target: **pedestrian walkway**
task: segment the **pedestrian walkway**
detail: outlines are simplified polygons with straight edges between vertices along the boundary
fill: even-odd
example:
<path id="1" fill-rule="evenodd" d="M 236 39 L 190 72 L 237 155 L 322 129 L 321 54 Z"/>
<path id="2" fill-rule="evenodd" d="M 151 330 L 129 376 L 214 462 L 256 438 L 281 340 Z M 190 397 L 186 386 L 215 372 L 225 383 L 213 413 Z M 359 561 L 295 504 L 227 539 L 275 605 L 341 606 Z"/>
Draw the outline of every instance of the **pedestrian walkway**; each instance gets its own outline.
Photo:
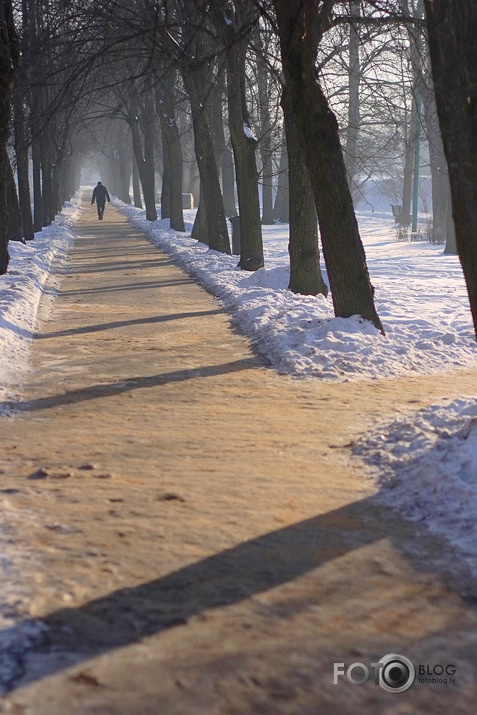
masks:
<path id="1" fill-rule="evenodd" d="M 0 632 L 0 645 L 10 659 L 0 713 L 35 715 L 318 715 L 472 713 L 477 692 L 474 671 L 477 654 L 476 614 L 472 602 L 461 595 L 477 594 L 474 584 L 443 543 L 373 502 L 373 487 L 350 452 L 349 444 L 377 419 L 415 410 L 445 397 L 475 394 L 475 374 L 336 384 L 278 376 L 234 329 L 220 305 L 108 204 L 102 222 L 88 205 L 54 304 L 44 304 L 32 352 L 32 369 L 12 417 L 1 417 L 0 512 L 8 537 L 0 547 L 11 563 L 0 601 L 22 623 Z M 333 685 L 333 663 L 373 662 L 390 652 L 404 653 L 417 663 L 455 663 L 456 687 L 416 683 L 406 694 L 392 695 L 370 682 L 358 688 L 344 679 Z"/>

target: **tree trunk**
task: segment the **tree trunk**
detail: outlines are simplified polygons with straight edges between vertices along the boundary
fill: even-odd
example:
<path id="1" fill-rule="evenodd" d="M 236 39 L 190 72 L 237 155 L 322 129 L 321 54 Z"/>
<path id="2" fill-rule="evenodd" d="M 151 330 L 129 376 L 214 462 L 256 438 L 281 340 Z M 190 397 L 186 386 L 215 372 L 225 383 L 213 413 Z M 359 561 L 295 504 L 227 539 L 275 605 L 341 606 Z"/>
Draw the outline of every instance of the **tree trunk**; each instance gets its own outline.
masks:
<path id="1" fill-rule="evenodd" d="M 221 172 L 223 201 L 225 214 L 227 217 L 236 216 L 235 195 L 235 171 L 232 147 L 230 141 L 226 141 L 223 113 L 222 108 L 222 101 L 226 86 L 226 79 L 225 64 L 224 62 L 218 74 L 218 85 L 214 93 L 213 101 L 215 105 L 214 114 L 216 115 L 215 130 L 217 137 L 216 143 L 217 165 Z"/>
<path id="2" fill-rule="evenodd" d="M 171 182 L 170 177 L 171 165 L 169 147 L 163 131 L 162 133 L 162 145 L 163 165 L 161 189 L 161 219 L 170 219 L 171 215 Z"/>
<path id="3" fill-rule="evenodd" d="M 359 34 L 356 25 L 350 22 L 349 31 L 349 51 L 348 74 L 349 104 L 348 102 L 348 125 L 346 133 L 346 165 L 349 187 L 353 198 L 356 199 L 357 189 L 358 169 L 357 158 L 358 142 L 361 118 L 360 115 L 360 91 L 361 71 L 359 51 L 360 41 Z M 350 0 L 349 4 L 350 8 L 350 12 L 352 16 L 359 16 L 360 12 L 360 4 L 355 0 Z"/>
<path id="4" fill-rule="evenodd" d="M 449 174 L 457 247 L 467 286 L 474 326 L 477 335 L 477 42 L 477 16 L 474 0 L 460 0 L 454 3 L 425 1 L 429 43 L 437 108 Z"/>
<path id="5" fill-rule="evenodd" d="M 241 257 L 238 265 L 245 270 L 254 271 L 264 266 L 258 186 L 258 174 L 255 154 L 257 142 L 250 130 L 248 115 L 245 104 L 246 100 L 242 89 L 245 73 L 245 56 L 246 40 L 239 41 L 236 37 L 230 44 L 227 51 L 227 93 L 229 126 L 235 164 L 239 209 L 241 241 Z"/>
<path id="6" fill-rule="evenodd" d="M 194 139 L 195 153 L 201 179 L 200 200 L 201 209 L 205 212 L 206 224 L 202 223 L 199 228 L 201 233 L 198 239 L 214 250 L 230 254 L 230 243 L 216 162 L 215 149 L 211 128 L 214 124 L 210 113 L 209 94 L 212 80 L 207 64 L 203 63 L 191 66 L 187 63 L 182 66 L 182 74 L 185 87 L 189 97 L 194 131 Z"/>
<path id="7" fill-rule="evenodd" d="M 290 207 L 289 202 L 289 169 L 287 149 L 285 137 L 283 137 L 282 146 L 280 156 L 277 193 L 274 208 L 274 217 L 283 223 L 289 223 L 289 211 Z"/>
<path id="8" fill-rule="evenodd" d="M 405 137 L 405 156 L 403 176 L 402 208 L 399 223 L 402 226 L 409 226 L 411 223 L 411 210 L 413 182 L 414 164 L 414 156 L 416 144 L 416 122 L 417 110 L 415 97 L 413 95 L 410 118 Z"/>
<path id="9" fill-rule="evenodd" d="M 16 161 L 18 188 L 18 193 L 23 231 L 23 235 L 26 240 L 32 240 L 34 236 L 29 179 L 28 158 L 28 143 L 26 135 L 25 126 L 26 120 L 24 110 L 24 98 L 23 85 L 17 85 L 14 92 L 14 144 Z"/>
<path id="10" fill-rule="evenodd" d="M 50 142 L 48 136 L 48 130 L 45 126 L 39 143 L 40 151 L 41 181 L 41 195 L 42 199 L 41 208 L 41 219 L 42 227 L 50 226 L 54 218 L 53 199 L 52 166 L 52 154 Z"/>
<path id="11" fill-rule="evenodd" d="M 318 244 L 318 229 L 316 209 L 307 167 L 298 136 L 288 93 L 286 87 L 283 92 L 281 104 L 284 114 L 289 163 L 290 223 L 289 234 L 290 280 L 288 288 L 293 292 L 305 295 L 316 295 L 320 293 L 327 295 L 328 289 L 322 277 Z"/>
<path id="12" fill-rule="evenodd" d="M 0 215 L 3 219 L 0 219 L 0 275 L 6 274 L 9 261 L 8 245 L 9 235 L 8 174 L 11 169 L 7 153 L 7 147 L 10 125 L 10 106 L 12 95 L 14 78 L 19 59 L 19 47 L 18 38 L 14 24 L 12 3 L 8 0 L 2 0 L 0 4 Z"/>
<path id="13" fill-rule="evenodd" d="M 207 242 L 208 231 L 207 226 L 207 220 L 206 213 L 205 204 L 203 200 L 203 193 L 201 189 L 199 203 L 191 234 L 191 237 L 205 244 L 205 245 L 209 245 Z"/>
<path id="14" fill-rule="evenodd" d="M 426 116 L 426 120 L 429 149 L 431 176 L 432 198 L 432 210 L 433 214 L 432 223 L 432 232 L 434 241 L 440 243 L 445 243 L 447 238 L 447 212 L 451 209 L 449 200 L 450 196 L 450 192 L 448 181 L 447 167 L 435 109 L 431 116 Z M 426 108 L 426 114 L 433 110 Z"/>
<path id="15" fill-rule="evenodd" d="M 337 121 L 316 78 L 315 71 L 315 38 L 311 29 L 318 27 L 318 7 L 315 0 L 274 0 L 279 29 L 283 68 L 290 95 L 297 128 L 310 176 L 318 215 L 324 255 L 331 289 L 335 315 L 339 317 L 358 315 L 371 322 L 383 333 L 383 327 L 375 309 L 373 296 L 374 290 L 370 282 L 363 246 L 360 237 L 347 180 L 346 170 L 339 138 Z"/>
<path id="16" fill-rule="evenodd" d="M 173 127 L 168 127 L 169 143 L 170 163 L 171 170 L 170 177 L 171 192 L 170 190 L 170 211 L 171 215 L 170 222 L 170 226 L 173 230 L 184 233 L 185 229 L 183 214 L 182 195 L 183 186 L 182 184 L 183 178 L 183 158 L 179 131 L 176 125 Z"/>
<path id="17" fill-rule="evenodd" d="M 421 28 L 408 24 L 407 29 L 409 40 L 409 55 L 413 80 L 412 87 L 412 98 L 410 120 L 407 129 L 407 135 L 405 145 L 405 160 L 403 182 L 403 192 L 401 216 L 399 222 L 401 226 L 410 226 L 412 221 L 411 210 L 411 202 L 413 215 L 417 216 L 417 209 L 414 205 L 413 191 L 415 183 L 419 177 L 415 175 L 416 166 L 420 165 L 416 154 L 419 150 L 419 136 L 420 118 L 418 110 L 418 97 L 422 98 L 425 94 L 425 85 L 423 75 L 423 56 L 422 33 Z M 422 18 L 423 12 L 422 0 L 417 0 L 417 4 L 410 8 L 407 0 L 401 0 L 402 7 L 405 14 L 418 18 Z"/>
<path id="18" fill-rule="evenodd" d="M 57 214 L 61 209 L 62 205 L 61 196 L 62 190 L 60 185 L 61 173 L 63 162 L 62 158 L 58 156 L 52 167 L 51 173 L 52 183 L 52 222 Z"/>
<path id="19" fill-rule="evenodd" d="M 132 173 L 133 193 L 134 207 L 141 209 L 143 208 L 141 196 L 140 184 L 139 175 L 138 171 L 137 164 L 134 152 L 133 151 L 132 162 Z"/>
<path id="20" fill-rule="evenodd" d="M 155 177 L 154 156 L 153 113 L 151 89 L 146 87 L 143 94 L 143 105 L 141 109 L 141 120 L 137 119 L 139 110 L 136 97 L 132 98 L 130 122 L 134 154 L 143 192 L 147 220 L 152 221 L 157 220 L 157 215 L 155 199 Z M 143 136 L 143 143 L 141 139 L 141 132 Z"/>
<path id="21" fill-rule="evenodd" d="M 446 215 L 447 219 L 446 234 L 446 245 L 444 251 L 445 254 L 458 255 L 458 253 L 454 220 L 452 213 L 452 204 L 449 178 L 447 174 L 447 200 L 446 204 L 447 206 Z"/>
<path id="22" fill-rule="evenodd" d="M 0 211 L 2 215 L 2 220 L 0 220 L 0 275 L 6 274 L 10 258 L 8 250 L 8 244 L 10 235 L 9 226 L 9 202 L 8 187 L 7 176 L 9 161 L 5 145 L 7 143 L 2 141 L 0 145 Z M 2 73 L 1 58 L 0 60 L 0 92 L 3 92 L 6 85 Z M 7 130 L 6 123 L 0 115 L 0 136 L 2 138 L 2 132 Z M 0 94 L 0 114 L 6 110 Z M 2 48 L 0 53 L 4 53 Z"/>
<path id="23" fill-rule="evenodd" d="M 118 128 L 119 136 L 116 140 L 116 145 L 114 149 L 116 160 L 115 162 L 117 190 L 117 196 L 124 204 L 131 204 L 130 190 L 131 170 L 131 160 L 130 143 L 128 135 L 128 125 L 124 122 L 120 122 Z"/>
<path id="24" fill-rule="evenodd" d="M 156 91 L 156 106 L 160 119 L 164 150 L 164 166 L 168 160 L 169 198 L 170 226 L 175 231 L 185 232 L 182 204 L 182 191 L 183 157 L 179 131 L 176 120 L 176 112 L 174 102 L 174 91 L 176 83 L 176 71 L 169 70 L 165 76 L 164 85 L 161 91 Z M 161 207 L 161 218 L 163 216 Z"/>
<path id="25" fill-rule="evenodd" d="M 24 243 L 23 235 L 19 202 L 13 172 L 10 161 L 7 168 L 7 181 L 8 185 L 7 189 L 9 209 L 8 221 L 9 231 L 9 241 L 18 241 Z"/>
<path id="26" fill-rule="evenodd" d="M 231 217 L 236 215 L 235 196 L 235 171 L 234 167 L 233 154 L 230 146 L 226 145 L 223 152 L 222 157 L 221 169 L 222 173 L 222 184 L 224 207 L 226 216 Z"/>
<path id="27" fill-rule="evenodd" d="M 260 52 L 257 56 L 257 80 L 259 100 L 259 111 L 261 130 L 260 152 L 262 168 L 262 215 L 261 219 L 262 225 L 274 225 L 273 196 L 273 165 L 271 131 L 271 122 L 269 100 L 269 94 L 268 69 L 263 53 L 263 45 L 260 32 L 256 32 L 256 42 Z"/>
<path id="28" fill-rule="evenodd" d="M 433 212 L 432 229 L 432 241 L 446 244 L 445 253 L 457 254 L 457 248 L 455 242 L 455 233 L 453 222 L 449 180 L 447 166 L 437 114 L 437 109 L 435 103 L 435 95 L 433 89 L 424 93 L 424 104 L 430 161 L 432 193 L 432 208 Z"/>

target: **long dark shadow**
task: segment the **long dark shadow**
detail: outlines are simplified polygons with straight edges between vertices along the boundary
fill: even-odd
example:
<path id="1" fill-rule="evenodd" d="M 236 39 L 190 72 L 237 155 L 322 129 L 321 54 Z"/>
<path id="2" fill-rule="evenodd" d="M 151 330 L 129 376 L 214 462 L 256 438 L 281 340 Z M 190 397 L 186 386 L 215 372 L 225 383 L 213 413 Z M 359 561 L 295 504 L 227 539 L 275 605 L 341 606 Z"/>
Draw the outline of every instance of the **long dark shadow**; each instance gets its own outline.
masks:
<path id="1" fill-rule="evenodd" d="M 58 654 L 50 663 L 48 674 L 65 669 L 58 657 L 59 652 L 75 653 L 77 663 L 186 623 L 191 617 L 209 610 L 236 604 L 252 596 L 289 582 L 332 560 L 389 535 L 389 521 L 369 498 L 335 511 L 303 521 L 264 535 L 138 586 L 120 589 L 77 608 L 62 608 L 39 620 L 24 622 L 0 633 L 0 641 L 14 644 L 21 640 L 27 624 L 46 626 L 36 644 L 24 647 L 23 655 L 36 651 L 47 657 L 49 652 Z M 24 685 L 42 676 L 27 673 L 20 684 Z M 18 684 L 13 680 L 2 684 L 6 691 L 14 690 Z"/>
<path id="2" fill-rule="evenodd" d="M 265 365 L 264 359 L 260 357 L 251 357 L 244 359 L 222 364 L 182 370 L 150 376 L 144 376 L 134 377 L 112 383 L 99 384 L 66 392 L 58 395 L 23 401 L 6 401 L 0 403 L 0 412 L 4 410 L 17 413 L 26 412 L 31 412 L 53 408 L 60 405 L 73 404 L 85 401 L 114 396 L 137 389 L 155 387 L 175 382 L 180 382 L 192 379 L 209 377 L 262 367 Z"/>
<path id="3" fill-rule="evenodd" d="M 125 320 L 99 324 L 90 325 L 53 332 L 45 333 L 35 333 L 33 337 L 37 339 L 49 339 L 57 337 L 69 336 L 97 332 L 136 325 L 152 324 L 177 320 L 215 315 L 223 313 L 223 309 L 214 309 L 214 310 L 166 315 L 153 316 L 145 318 Z"/>
<path id="4" fill-rule="evenodd" d="M 77 274 L 104 273 L 139 270 L 142 268 L 148 269 L 165 265 L 165 261 L 152 259 L 149 261 L 140 261 L 134 262 L 134 261 L 95 263 L 89 263 L 86 265 L 81 265 L 80 260 L 82 259 L 78 259 L 79 267 L 73 272 Z"/>
<path id="5" fill-rule="evenodd" d="M 9 691 L 66 668 L 73 661 L 77 664 L 93 657 L 137 642 L 175 627 L 183 627 L 192 617 L 210 610 L 234 605 L 254 596 L 293 581 L 330 562 L 382 539 L 390 539 L 394 549 L 403 555 L 415 572 L 436 572 L 434 557 L 436 542 L 449 552 L 449 544 L 439 537 L 429 534 L 421 527 L 404 521 L 392 510 L 377 503 L 372 496 L 338 509 L 265 534 L 138 586 L 122 588 L 75 608 L 62 608 L 41 619 L 19 621 L 15 626 L 0 632 L 0 642 L 9 643 L 20 662 L 16 670 L 17 676 L 0 683 L 0 690 Z M 308 593 L 303 599 L 281 601 L 276 615 L 288 618 L 310 606 Z M 34 652 L 42 656 L 42 673 L 23 671 L 22 665 L 27 654 Z M 35 628 L 39 635 L 25 641 L 25 632 L 35 633 Z M 363 580 L 362 592 L 365 599 L 368 586 Z M 414 548 L 417 539 L 420 543 L 419 556 Z M 68 654 L 69 658 L 59 659 L 58 653 Z"/>
<path id="6" fill-rule="evenodd" d="M 133 290 L 161 289 L 164 288 L 190 284 L 191 280 L 187 278 L 182 279 L 158 281 L 145 281 L 138 283 L 119 284 L 112 286 L 107 286 L 87 289 L 69 290 L 62 290 L 61 293 L 62 297 L 82 296 L 86 295 L 128 291 Z"/>
<path id="7" fill-rule="evenodd" d="M 111 323 L 98 324 L 76 328 L 66 329 L 61 331 L 46 333 L 36 333 L 11 323 L 4 317 L 3 322 L 12 332 L 29 339 L 48 339 L 56 337 L 69 336 L 77 334 L 84 334 L 117 328 L 127 327 L 132 325 L 151 324 L 175 320 L 219 314 L 224 312 L 221 308 L 216 310 L 204 311 L 189 313 L 153 316 L 136 320 L 118 321 Z"/>

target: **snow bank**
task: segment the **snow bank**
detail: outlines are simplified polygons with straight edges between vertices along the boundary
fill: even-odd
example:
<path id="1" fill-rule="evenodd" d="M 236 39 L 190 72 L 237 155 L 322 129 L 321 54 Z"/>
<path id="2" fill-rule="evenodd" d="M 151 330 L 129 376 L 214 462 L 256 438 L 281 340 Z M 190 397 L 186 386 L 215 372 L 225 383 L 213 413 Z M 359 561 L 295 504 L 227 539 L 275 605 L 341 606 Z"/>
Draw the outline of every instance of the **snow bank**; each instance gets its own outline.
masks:
<path id="1" fill-rule="evenodd" d="M 354 450 L 371 468 L 371 475 L 380 490 L 376 498 L 400 512 L 406 519 L 423 524 L 436 534 L 447 539 L 471 568 L 472 572 L 477 575 L 477 447 L 477 402 L 470 398 L 462 398 L 445 405 L 436 405 L 419 411 L 410 417 L 400 418 L 367 435 L 355 445 Z"/>
<path id="2" fill-rule="evenodd" d="M 35 234 L 35 239 L 25 245 L 17 242 L 9 242 L 9 250 L 11 258 L 7 274 L 0 278 L 0 397 L 11 396 L 13 387 L 20 384 L 28 364 L 29 349 L 34 330 L 40 299 L 47 292 L 54 292 L 56 284 L 49 282 L 52 267 L 59 268 L 68 262 L 68 252 L 74 237 L 74 225 L 77 221 L 81 212 L 79 196 L 66 203 L 52 225 Z"/>
<path id="3" fill-rule="evenodd" d="M 115 201 L 115 205 L 137 226 L 148 233 L 150 240 L 221 300 L 236 324 L 268 359 L 277 371 L 299 377 L 318 377 L 322 379 L 341 380 L 386 377 L 415 373 L 430 374 L 445 370 L 477 367 L 477 351 L 464 279 L 458 257 L 443 255 L 443 248 L 426 242 L 404 243 L 395 241 L 393 218 L 390 213 L 360 213 L 358 217 L 372 281 L 376 290 L 376 305 L 387 335 L 383 337 L 373 325 L 357 316 L 345 319 L 334 317 L 331 298 L 298 296 L 287 290 L 289 279 L 288 256 L 288 225 L 264 226 L 265 267 L 252 274 L 237 268 L 238 257 L 225 256 L 192 239 L 189 234 L 169 230 L 169 220 L 147 222 L 145 212 Z M 194 212 L 186 212 L 189 233 Z"/>

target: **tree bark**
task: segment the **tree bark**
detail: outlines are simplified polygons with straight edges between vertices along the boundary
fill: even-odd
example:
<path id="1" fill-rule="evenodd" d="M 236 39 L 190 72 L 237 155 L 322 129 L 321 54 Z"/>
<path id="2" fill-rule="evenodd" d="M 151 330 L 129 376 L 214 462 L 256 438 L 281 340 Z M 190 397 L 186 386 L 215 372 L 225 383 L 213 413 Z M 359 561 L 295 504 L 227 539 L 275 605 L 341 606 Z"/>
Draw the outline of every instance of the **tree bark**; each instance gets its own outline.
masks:
<path id="1" fill-rule="evenodd" d="M 171 215 L 171 182 L 170 177 L 171 165 L 169 147 L 163 131 L 162 134 L 162 157 L 163 159 L 162 166 L 161 202 L 161 219 L 170 219 Z"/>
<path id="2" fill-rule="evenodd" d="M 278 180 L 277 193 L 274 206 L 274 217 L 283 223 L 289 223 L 289 218 L 290 205 L 289 196 L 289 167 L 286 141 L 285 137 L 283 137 L 279 163 Z"/>
<path id="3" fill-rule="evenodd" d="M 205 204 L 203 197 L 203 192 L 201 188 L 199 203 L 191 234 L 191 237 L 207 245 L 208 237 L 208 228 Z"/>
<path id="4" fill-rule="evenodd" d="M 289 165 L 290 216 L 289 231 L 290 280 L 288 289 L 296 293 L 307 295 L 328 294 L 328 289 L 322 277 L 318 244 L 318 229 L 316 209 L 308 171 L 296 128 L 287 88 L 283 91 L 281 104 L 283 108 L 287 141 Z"/>
<path id="5" fill-rule="evenodd" d="M 209 96 L 211 81 L 210 72 L 207 63 L 192 64 L 184 62 L 181 69 L 185 88 L 189 96 L 194 132 L 195 153 L 200 175 L 201 184 L 200 195 L 200 206 L 205 215 L 206 223 L 201 223 L 199 240 L 215 250 L 230 254 L 230 244 L 216 161 L 215 149 L 212 132 L 213 120 L 210 109 Z"/>
<path id="6" fill-rule="evenodd" d="M 53 199 L 52 166 L 52 150 L 48 135 L 48 129 L 44 127 L 39 145 L 40 149 L 41 183 L 41 195 L 42 199 L 41 212 L 41 219 L 42 227 L 50 226 L 54 218 Z"/>
<path id="7" fill-rule="evenodd" d="M 131 156 L 128 125 L 122 121 L 116 124 L 115 129 L 115 140 L 113 144 L 113 153 L 114 161 L 113 163 L 115 175 L 116 190 L 115 192 L 120 200 L 127 204 L 131 204 L 130 190 L 131 168 Z"/>
<path id="8" fill-rule="evenodd" d="M 233 153 L 230 141 L 226 141 L 222 103 L 223 96 L 226 88 L 226 80 L 225 63 L 223 63 L 223 68 L 219 70 L 218 77 L 219 85 L 214 93 L 214 102 L 216 106 L 214 112 L 216 115 L 215 130 L 217 133 L 217 142 L 218 166 L 221 172 L 223 202 L 225 214 L 228 218 L 236 215 L 235 194 L 235 171 Z"/>
<path id="9" fill-rule="evenodd" d="M 176 71 L 169 70 L 164 76 L 164 81 L 161 91 L 156 92 L 156 106 L 160 119 L 162 135 L 164 137 L 167 150 L 164 154 L 164 164 L 168 158 L 170 227 L 175 230 L 185 232 L 182 204 L 182 190 L 183 156 L 179 131 L 176 120 L 176 114 L 174 102 L 174 90 L 176 82 Z"/>
<path id="10" fill-rule="evenodd" d="M 135 208 L 143 209 L 141 196 L 140 183 L 139 175 L 135 155 L 133 150 L 132 163 L 132 172 L 133 194 L 133 199 Z"/>
<path id="11" fill-rule="evenodd" d="M 0 222 L 0 275 L 6 274 L 9 261 L 8 245 L 9 237 L 8 173 L 11 169 L 7 151 L 7 147 L 10 125 L 10 105 L 12 96 L 14 79 L 19 60 L 19 43 L 14 23 L 12 2 L 8 0 L 1 0 L 0 5 L 0 214 L 2 218 Z"/>
<path id="12" fill-rule="evenodd" d="M 400 226 L 409 226 L 411 223 L 411 211 L 414 163 L 414 156 L 416 145 L 416 123 L 417 109 L 415 97 L 413 95 L 411 109 L 410 118 L 405 138 L 405 155 L 403 177 L 402 204 L 401 216 L 399 222 Z"/>
<path id="13" fill-rule="evenodd" d="M 24 243 L 20 209 L 13 171 L 10 162 L 7 169 L 7 181 L 8 185 L 7 189 L 9 209 L 9 219 L 8 223 L 9 229 L 9 241 L 18 241 Z"/>
<path id="14" fill-rule="evenodd" d="M 229 127 L 234 156 L 239 207 L 241 242 L 241 254 L 239 265 L 244 270 L 254 271 L 264 266 L 258 186 L 258 173 L 255 154 L 257 142 L 251 132 L 244 93 L 242 89 L 245 77 L 245 52 L 247 40 L 238 40 L 234 29 L 232 29 L 233 37 L 227 51 L 227 94 Z"/>
<path id="15" fill-rule="evenodd" d="M 449 179 L 447 165 L 437 113 L 433 83 L 428 81 L 424 86 L 423 101 L 430 160 L 433 216 L 432 221 L 432 240 L 437 243 L 446 243 L 444 253 L 457 255 L 454 224 L 452 216 L 452 206 Z"/>
<path id="16" fill-rule="evenodd" d="M 222 186 L 224 206 L 226 216 L 231 217 L 236 215 L 235 196 L 235 171 L 234 167 L 233 154 L 230 146 L 226 145 L 223 152 L 221 165 L 222 179 Z"/>
<path id="17" fill-rule="evenodd" d="M 14 145 L 16 161 L 18 188 L 18 193 L 23 231 L 23 235 L 26 240 L 33 240 L 34 234 L 29 180 L 28 157 L 28 142 L 25 129 L 26 121 L 24 109 L 24 93 L 23 84 L 17 84 L 14 93 Z"/>
<path id="18" fill-rule="evenodd" d="M 316 38 L 313 28 L 319 28 L 318 6 L 314 0 L 274 0 L 279 29 L 283 69 L 290 96 L 297 127 L 311 180 L 319 222 L 324 255 L 331 289 L 335 315 L 341 317 L 359 315 L 370 321 L 383 333 L 383 327 L 375 309 L 373 296 L 374 290 L 369 279 L 364 250 L 360 237 L 347 180 L 346 170 L 339 139 L 337 121 L 315 76 L 315 52 Z"/>
<path id="19" fill-rule="evenodd" d="M 358 140 L 359 136 L 361 119 L 360 114 L 360 92 L 361 74 L 359 48 L 360 44 L 359 34 L 356 25 L 350 22 L 349 32 L 348 89 L 349 98 L 348 107 L 348 125 L 346 133 L 346 165 L 349 187 L 353 198 L 356 198 L 358 165 L 357 160 Z M 353 16 L 360 16 L 360 4 L 354 0 L 350 0 L 349 4 L 350 8 L 350 14 Z"/>
<path id="20" fill-rule="evenodd" d="M 152 91 L 150 87 L 145 87 L 143 95 L 143 103 L 140 111 L 136 96 L 132 97 L 129 123 L 131 128 L 133 148 L 144 197 L 144 201 L 146 208 L 146 219 L 150 221 L 157 221 L 157 215 L 155 199 L 155 183 L 153 118 Z"/>
<path id="21" fill-rule="evenodd" d="M 460 0 L 456 3 L 425 0 L 429 45 L 437 108 L 449 174 L 457 247 L 466 282 L 475 331 L 477 336 L 477 42 L 477 14 L 474 0 Z"/>
<path id="22" fill-rule="evenodd" d="M 272 139 L 271 135 L 272 127 L 269 102 L 269 84 L 267 72 L 268 72 L 267 64 L 263 55 L 263 45 L 261 37 L 261 33 L 257 30 L 256 35 L 256 44 L 259 49 L 259 53 L 257 57 L 257 80 L 259 100 L 259 112 L 261 128 L 260 153 L 261 158 L 262 190 L 262 215 L 261 219 L 262 225 L 274 225 L 273 195 L 273 172 Z"/>

